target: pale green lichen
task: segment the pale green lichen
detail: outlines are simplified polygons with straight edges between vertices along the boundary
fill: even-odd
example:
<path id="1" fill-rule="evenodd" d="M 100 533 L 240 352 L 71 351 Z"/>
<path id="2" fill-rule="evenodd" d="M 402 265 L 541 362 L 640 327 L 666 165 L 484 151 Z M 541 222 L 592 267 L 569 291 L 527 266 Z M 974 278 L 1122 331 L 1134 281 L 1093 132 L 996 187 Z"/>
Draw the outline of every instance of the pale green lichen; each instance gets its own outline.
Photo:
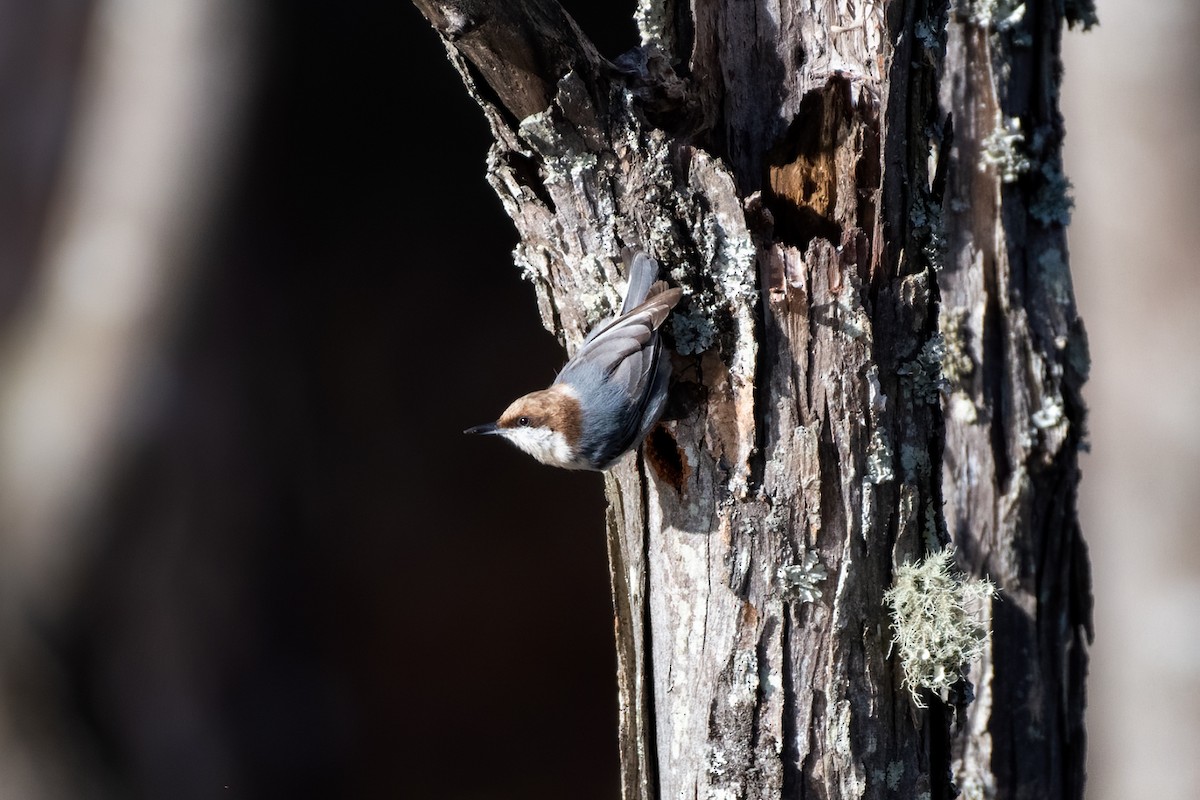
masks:
<path id="1" fill-rule="evenodd" d="M 675 342 L 675 351 L 681 355 L 695 355 L 710 349 L 716 341 L 717 332 L 711 318 L 702 312 L 696 311 L 673 314 L 671 326 Z"/>
<path id="2" fill-rule="evenodd" d="M 851 306 L 839 297 L 835 307 L 836 319 L 838 323 L 838 330 L 852 339 L 862 338 L 868 331 L 870 327 L 869 317 L 861 306 Z"/>
<path id="3" fill-rule="evenodd" d="M 941 31 L 938 30 L 925 19 L 916 23 L 914 27 L 914 35 L 918 42 L 927 50 L 931 52 L 939 52 L 941 48 Z"/>
<path id="4" fill-rule="evenodd" d="M 670 18 L 667 12 L 665 0 L 638 0 L 633 17 L 639 31 L 642 46 L 656 44 L 665 51 L 669 52 L 673 49 L 674 43 L 670 27 Z"/>
<path id="5" fill-rule="evenodd" d="M 909 209 L 909 219 L 914 239 L 919 243 L 922 253 L 928 264 L 936 270 L 942 270 L 947 246 L 942 207 L 928 193 L 924 193 L 913 201 Z"/>
<path id="6" fill-rule="evenodd" d="M 979 776 L 973 775 L 957 778 L 961 800 L 983 800 L 994 795 L 987 792 L 983 782 Z"/>
<path id="7" fill-rule="evenodd" d="M 512 253 L 513 262 L 520 274 L 521 278 L 532 283 L 536 281 L 540 273 L 539 268 L 532 261 L 527 247 L 523 244 L 518 244 L 514 249 Z"/>
<path id="8" fill-rule="evenodd" d="M 942 374 L 951 389 L 960 388 L 975 372 L 975 363 L 968 346 L 967 336 L 969 312 L 966 308 L 943 309 L 939 319 L 939 331 L 943 340 Z"/>
<path id="9" fill-rule="evenodd" d="M 580 307 L 584 310 L 585 318 L 592 324 L 612 315 L 613 309 L 605 292 L 600 291 L 596 292 L 582 292 L 577 295 Z"/>
<path id="10" fill-rule="evenodd" d="M 521 121 L 518 127 L 519 137 L 542 158 L 542 180 L 546 186 L 576 184 L 588 173 L 595 171 L 600 163 L 597 154 L 589 150 L 586 143 L 573 133 L 569 137 L 555 119 L 556 109 L 552 108 L 529 116 Z M 560 88 L 571 83 L 571 74 L 560 80 Z"/>
<path id="11" fill-rule="evenodd" d="M 974 0 L 968 3 L 970 21 L 975 25 L 980 27 L 998 31 L 1002 31 L 1010 29 L 1022 21 L 1026 10 L 1024 3 L 1011 0 Z"/>
<path id="12" fill-rule="evenodd" d="M 1045 396 L 1042 400 L 1041 408 L 1031 415 L 1031 421 L 1036 428 L 1043 430 L 1053 428 L 1065 419 L 1065 411 L 1060 397 L 1052 396 Z"/>
<path id="13" fill-rule="evenodd" d="M 821 591 L 817 585 L 828 577 L 824 568 L 819 562 L 819 557 L 815 551 L 805 550 L 801 556 L 799 563 L 780 567 L 777 572 L 777 581 L 786 599 L 799 601 L 801 603 L 813 603 L 821 597 Z"/>
<path id="14" fill-rule="evenodd" d="M 945 350 L 943 338 L 940 333 L 934 335 L 927 340 L 915 359 L 901 364 L 897 369 L 897 374 L 908 377 L 912 397 L 919 402 L 933 404 L 939 402 L 941 393 L 949 387 L 942 373 L 942 366 Z"/>
<path id="15" fill-rule="evenodd" d="M 900 448 L 901 452 L 900 460 L 905 480 L 910 482 L 920 478 L 928 477 L 931 472 L 931 462 L 928 452 L 924 449 L 908 443 L 903 443 Z"/>
<path id="16" fill-rule="evenodd" d="M 753 375 L 755 346 L 750 325 L 740 321 L 735 309 L 757 303 L 756 272 L 757 253 L 740 204 L 713 202 L 702 193 L 725 184 L 732 186 L 733 180 L 724 165 L 699 151 L 694 158 L 690 175 L 694 185 L 674 188 L 673 155 L 665 133 L 652 129 L 636 147 L 648 154 L 647 160 L 662 169 L 661 180 L 653 181 L 647 187 L 646 205 L 663 209 L 650 223 L 648 251 L 671 256 L 660 260 L 670 265 L 670 276 L 684 291 L 686 308 L 673 313 L 671 327 L 679 353 L 692 356 L 717 347 L 723 355 L 733 378 L 747 380 Z"/>
<path id="17" fill-rule="evenodd" d="M 744 219 L 727 219 L 723 214 L 706 212 L 693 222 L 696 235 L 693 239 L 699 246 L 703 263 L 710 265 L 706 276 L 716 281 L 718 290 L 714 302 L 723 309 L 731 302 L 743 301 L 751 303 L 757 303 L 758 293 L 755 279 L 757 250 L 744 226 Z"/>
<path id="18" fill-rule="evenodd" d="M 1032 168 L 1032 163 L 1024 151 L 1025 137 L 1021 130 L 1021 123 L 1019 117 L 1007 117 L 998 121 L 994 130 L 982 141 L 981 162 L 981 169 L 987 166 L 995 167 L 1004 183 L 1013 183 Z"/>
<path id="19" fill-rule="evenodd" d="M 981 654 L 989 632 L 982 618 L 983 604 L 996 595 L 995 587 L 988 581 L 962 576 L 953 564 L 953 549 L 945 548 L 914 564 L 907 563 L 897 568 L 892 587 L 884 595 L 884 601 L 891 609 L 894 650 L 899 654 L 905 682 L 916 706 L 925 707 L 921 692 L 925 688 L 944 698 L 971 662 Z"/>
<path id="20" fill-rule="evenodd" d="M 584 314 L 590 328 L 605 319 L 612 317 L 621 306 L 625 289 L 618 289 L 608 277 L 605 269 L 610 260 L 593 254 L 585 254 L 580 258 L 579 271 L 590 278 L 589 283 L 597 287 L 595 291 L 583 291 L 577 295 L 579 306 L 584 310 Z"/>
<path id="21" fill-rule="evenodd" d="M 1030 214 L 1042 224 L 1047 227 L 1053 224 L 1065 226 L 1069 224 L 1074 201 L 1070 196 L 1071 183 L 1063 173 L 1060 160 L 1056 158 L 1041 165 L 1040 170 L 1044 181 L 1037 191 L 1030 206 Z"/>
<path id="22" fill-rule="evenodd" d="M 878 485 L 893 480 L 894 474 L 892 463 L 892 452 L 881 430 L 876 428 L 872 433 L 872 438 L 867 454 L 867 479 L 870 483 Z"/>
<path id="23" fill-rule="evenodd" d="M 939 526 L 940 518 L 936 507 L 932 504 L 927 504 L 925 508 L 925 522 L 923 529 L 926 550 L 930 552 L 935 552 L 942 546 L 939 537 Z"/>
<path id="24" fill-rule="evenodd" d="M 1061 305 L 1071 302 L 1071 294 L 1069 268 L 1060 250 L 1056 248 L 1049 248 L 1038 257 L 1037 264 L 1039 268 L 1038 273 L 1043 286 L 1056 303 Z"/>

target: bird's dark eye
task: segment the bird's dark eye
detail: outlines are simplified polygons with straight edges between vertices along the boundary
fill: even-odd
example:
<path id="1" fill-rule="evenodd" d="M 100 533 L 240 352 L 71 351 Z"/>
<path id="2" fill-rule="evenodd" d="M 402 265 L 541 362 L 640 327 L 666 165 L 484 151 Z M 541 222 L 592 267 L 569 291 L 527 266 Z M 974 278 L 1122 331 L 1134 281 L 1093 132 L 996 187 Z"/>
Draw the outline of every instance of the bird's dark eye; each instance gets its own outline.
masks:
<path id="1" fill-rule="evenodd" d="M 526 416 L 522 416 L 517 419 L 517 424 L 522 427 L 527 427 L 530 423 L 530 419 Z"/>

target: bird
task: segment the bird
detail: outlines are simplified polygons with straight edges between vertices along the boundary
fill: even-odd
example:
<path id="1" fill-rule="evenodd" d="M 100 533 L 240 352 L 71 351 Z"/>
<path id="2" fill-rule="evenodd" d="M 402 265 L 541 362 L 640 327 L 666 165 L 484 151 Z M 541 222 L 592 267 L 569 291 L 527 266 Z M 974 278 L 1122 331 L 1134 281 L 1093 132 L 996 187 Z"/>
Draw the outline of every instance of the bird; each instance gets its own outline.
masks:
<path id="1" fill-rule="evenodd" d="M 658 279 L 659 263 L 641 250 L 625 248 L 622 254 L 630 278 L 620 313 L 598 325 L 564 366 L 549 388 L 526 394 L 510 404 L 497 421 L 465 429 L 464 434 L 500 436 L 544 464 L 571 470 L 605 471 L 626 453 L 638 446 L 661 417 L 666 405 L 671 367 L 658 330 L 682 296 L 682 291 Z"/>

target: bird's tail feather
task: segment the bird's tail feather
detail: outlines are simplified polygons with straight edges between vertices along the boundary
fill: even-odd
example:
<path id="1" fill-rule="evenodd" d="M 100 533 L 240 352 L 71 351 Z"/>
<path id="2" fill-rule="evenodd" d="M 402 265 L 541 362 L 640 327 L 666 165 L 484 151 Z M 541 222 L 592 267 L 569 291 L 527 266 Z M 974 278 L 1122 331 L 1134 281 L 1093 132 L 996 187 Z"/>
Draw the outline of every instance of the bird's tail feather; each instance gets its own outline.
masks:
<path id="1" fill-rule="evenodd" d="M 650 296 L 658 276 L 659 268 L 658 262 L 642 251 L 631 247 L 627 247 L 622 250 L 622 256 L 626 264 L 629 284 L 620 313 L 624 314 L 641 304 Z"/>

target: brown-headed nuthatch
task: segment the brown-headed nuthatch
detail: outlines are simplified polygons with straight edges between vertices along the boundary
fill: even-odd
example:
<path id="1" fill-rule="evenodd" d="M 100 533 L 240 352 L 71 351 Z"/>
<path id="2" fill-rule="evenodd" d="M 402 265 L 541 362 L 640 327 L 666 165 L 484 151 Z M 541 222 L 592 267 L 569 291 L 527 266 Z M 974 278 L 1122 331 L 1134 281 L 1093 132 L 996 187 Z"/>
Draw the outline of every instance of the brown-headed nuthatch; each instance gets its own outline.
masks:
<path id="1" fill-rule="evenodd" d="M 465 434 L 500 435 L 544 464 L 570 469 L 605 470 L 644 439 L 662 414 L 667 399 L 670 364 L 657 331 L 681 297 L 681 291 L 658 280 L 658 263 L 643 252 L 626 249 L 623 253 L 629 271 L 629 286 L 619 315 L 597 326 L 547 389 L 528 394 L 514 401 L 495 422 L 466 429 Z"/>

